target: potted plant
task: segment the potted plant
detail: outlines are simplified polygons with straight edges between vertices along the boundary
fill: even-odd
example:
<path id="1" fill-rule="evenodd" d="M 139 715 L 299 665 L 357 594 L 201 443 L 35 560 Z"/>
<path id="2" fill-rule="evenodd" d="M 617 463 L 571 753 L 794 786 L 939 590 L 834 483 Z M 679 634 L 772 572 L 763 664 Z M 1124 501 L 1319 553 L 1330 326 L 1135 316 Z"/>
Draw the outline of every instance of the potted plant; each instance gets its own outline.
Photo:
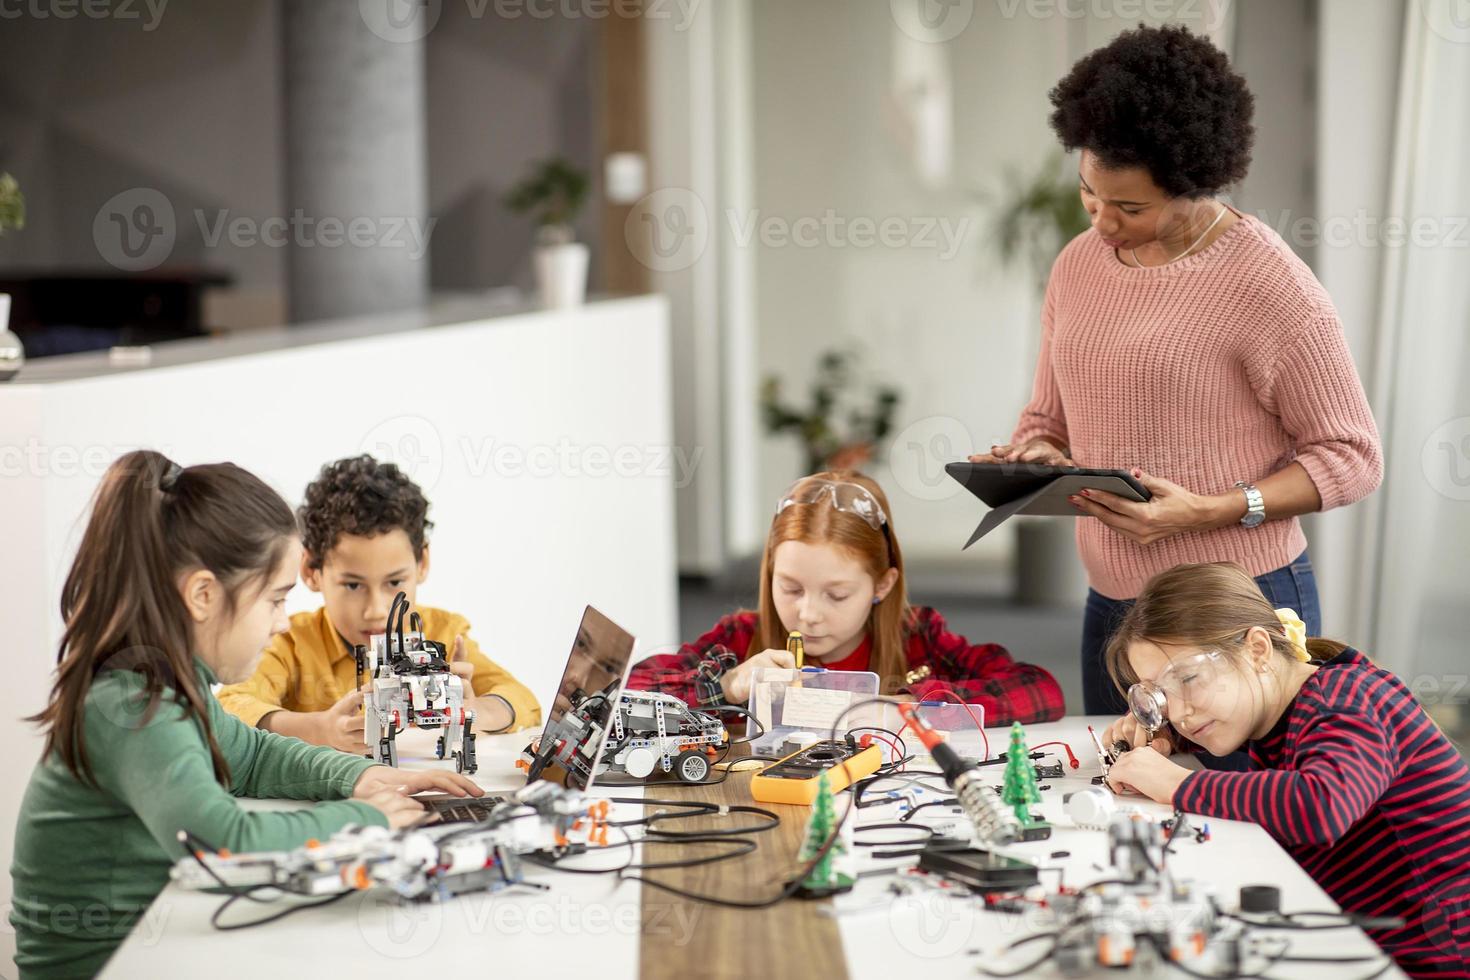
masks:
<path id="1" fill-rule="evenodd" d="M 543 304 L 551 309 L 581 305 L 585 300 L 589 259 L 589 246 L 575 241 L 572 224 L 584 204 L 588 190 L 588 176 L 559 156 L 535 164 L 529 173 L 506 194 L 503 204 L 517 214 L 533 213 L 538 226 L 537 245 L 533 258 L 538 285 Z"/>
<path id="2" fill-rule="evenodd" d="M 24 349 L 19 338 L 8 329 L 11 298 L 8 294 L 0 293 L 0 381 L 10 380 L 18 373 L 24 362 Z M 2 173 L 0 177 L 0 237 L 7 229 L 18 230 L 24 227 L 25 211 L 24 199 L 16 181 L 9 173 Z"/>
<path id="3" fill-rule="evenodd" d="M 783 402 L 780 379 L 770 375 L 762 382 L 761 407 L 766 431 L 770 434 L 796 433 L 801 439 L 806 456 L 806 474 L 832 469 L 861 469 L 878 457 L 880 444 L 890 431 L 900 396 L 896 389 L 885 385 L 874 385 L 866 401 L 859 403 L 853 393 L 858 357 L 852 352 L 832 350 L 822 353 L 812 386 L 810 404 L 804 409 Z M 837 416 L 845 414 L 846 425 L 841 427 Z"/>

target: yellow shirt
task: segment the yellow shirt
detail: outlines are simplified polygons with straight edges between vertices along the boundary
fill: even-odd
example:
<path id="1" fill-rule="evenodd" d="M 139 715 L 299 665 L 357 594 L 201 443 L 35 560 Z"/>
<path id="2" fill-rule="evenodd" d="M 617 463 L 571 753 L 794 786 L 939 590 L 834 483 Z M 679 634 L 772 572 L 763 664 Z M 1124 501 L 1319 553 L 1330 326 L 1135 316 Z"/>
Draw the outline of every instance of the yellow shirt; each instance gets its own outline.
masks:
<path id="1" fill-rule="evenodd" d="M 273 638 L 250 680 L 221 688 L 217 697 L 225 709 L 252 727 L 257 727 L 262 718 L 274 710 L 313 712 L 327 709 L 358 686 L 354 654 L 334 628 L 324 608 L 292 615 L 288 631 Z M 467 660 L 474 666 L 472 685 L 475 696 L 494 694 L 506 699 L 515 711 L 514 730 L 541 724 L 541 709 L 534 695 L 508 672 L 485 656 L 469 633 L 470 623 L 460 615 L 429 607 L 414 606 L 422 618 L 426 638 L 443 643 L 452 658 L 457 637 L 464 636 Z"/>

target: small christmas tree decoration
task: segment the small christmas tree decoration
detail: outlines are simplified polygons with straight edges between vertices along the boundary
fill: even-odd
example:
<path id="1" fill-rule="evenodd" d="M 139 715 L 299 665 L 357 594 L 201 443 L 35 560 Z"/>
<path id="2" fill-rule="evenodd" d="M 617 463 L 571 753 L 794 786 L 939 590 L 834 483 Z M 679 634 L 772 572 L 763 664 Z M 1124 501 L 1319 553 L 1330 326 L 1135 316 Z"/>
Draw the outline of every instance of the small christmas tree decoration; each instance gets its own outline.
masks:
<path id="1" fill-rule="evenodd" d="M 836 839 L 806 875 L 797 893 L 803 897 L 817 898 L 851 890 L 856 879 L 852 867 L 851 826 L 850 822 L 840 830 Z M 803 866 L 815 859 L 833 833 L 837 822 L 828 773 L 824 771 L 818 777 L 818 790 L 812 808 L 798 859 Z"/>
<path id="2" fill-rule="evenodd" d="M 1031 804 L 1040 802 L 1040 796 L 1022 725 L 1017 721 L 1011 726 L 1009 747 L 1007 751 L 1002 796 L 1002 801 L 1013 807 L 1015 814 L 1025 828 L 1043 823 L 1033 817 L 1029 808 Z"/>

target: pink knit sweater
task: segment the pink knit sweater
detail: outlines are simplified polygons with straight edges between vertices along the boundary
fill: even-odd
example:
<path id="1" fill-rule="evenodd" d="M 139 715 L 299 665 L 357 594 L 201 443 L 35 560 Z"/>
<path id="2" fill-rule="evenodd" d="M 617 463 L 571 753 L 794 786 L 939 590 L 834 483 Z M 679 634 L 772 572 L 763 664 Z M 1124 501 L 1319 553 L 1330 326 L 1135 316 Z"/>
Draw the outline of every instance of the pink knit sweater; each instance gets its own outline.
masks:
<path id="1" fill-rule="evenodd" d="M 1082 467 L 1141 468 L 1200 494 L 1224 494 L 1239 480 L 1255 482 L 1295 460 L 1307 470 L 1327 509 L 1355 502 L 1381 482 L 1383 465 L 1378 433 L 1331 300 L 1308 268 L 1270 227 L 1248 214 L 1202 251 L 1169 265 L 1140 269 L 1125 266 L 1091 229 L 1067 244 L 1052 268 L 1042 308 L 1043 334 L 1033 394 L 1011 439 L 1015 443 L 1044 435 L 1070 447 L 1072 458 Z M 1233 560 L 1257 576 L 1292 562 L 1308 544 L 1297 519 L 1269 520 L 1264 525 L 1181 534 L 1143 547 L 1090 517 L 1077 520 L 1077 544 L 1092 587 L 1109 598 L 1135 598 L 1152 575 L 1182 562 Z"/>

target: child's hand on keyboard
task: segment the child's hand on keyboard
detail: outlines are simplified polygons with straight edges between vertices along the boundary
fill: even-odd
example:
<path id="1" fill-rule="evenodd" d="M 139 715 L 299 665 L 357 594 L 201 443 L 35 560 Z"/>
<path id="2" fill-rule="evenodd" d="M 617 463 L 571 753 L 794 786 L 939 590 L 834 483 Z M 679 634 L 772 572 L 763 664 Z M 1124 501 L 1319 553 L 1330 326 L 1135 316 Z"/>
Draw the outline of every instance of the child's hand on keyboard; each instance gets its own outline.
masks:
<path id="1" fill-rule="evenodd" d="M 463 774 L 441 771 L 406 770 L 383 766 L 374 766 L 364 771 L 353 788 L 353 798 L 364 799 L 382 790 L 396 790 L 407 795 L 428 791 L 444 792 L 459 797 L 471 796 L 476 797 L 482 796 L 484 792 L 477 784 Z"/>

